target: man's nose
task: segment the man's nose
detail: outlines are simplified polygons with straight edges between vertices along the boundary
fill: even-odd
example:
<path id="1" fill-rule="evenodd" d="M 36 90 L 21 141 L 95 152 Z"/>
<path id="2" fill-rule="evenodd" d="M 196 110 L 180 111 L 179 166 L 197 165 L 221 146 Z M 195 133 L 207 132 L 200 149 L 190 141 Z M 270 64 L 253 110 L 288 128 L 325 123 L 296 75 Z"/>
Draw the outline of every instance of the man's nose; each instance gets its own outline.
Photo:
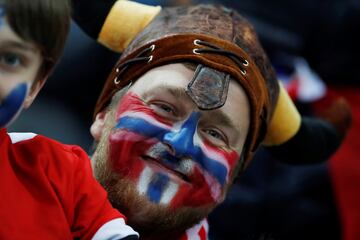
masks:
<path id="1" fill-rule="evenodd" d="M 163 139 L 165 143 L 169 145 L 174 153 L 175 156 L 178 156 L 191 155 L 192 152 L 194 148 L 193 140 L 197 125 L 198 116 L 193 114 L 183 123 L 183 124 L 180 128 L 175 131 L 172 131 L 165 134 Z"/>

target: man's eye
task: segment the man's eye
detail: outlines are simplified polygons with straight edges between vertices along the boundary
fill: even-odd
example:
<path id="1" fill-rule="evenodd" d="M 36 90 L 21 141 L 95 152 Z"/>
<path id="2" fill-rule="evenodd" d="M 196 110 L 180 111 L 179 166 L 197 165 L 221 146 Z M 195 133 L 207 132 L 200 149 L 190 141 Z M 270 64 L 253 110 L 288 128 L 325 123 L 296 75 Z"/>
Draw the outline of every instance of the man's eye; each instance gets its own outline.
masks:
<path id="1" fill-rule="evenodd" d="M 4 65 L 4 66 L 15 67 L 19 66 L 21 64 L 21 60 L 19 56 L 15 54 L 11 53 L 5 53 L 0 55 L 0 63 Z"/>
<path id="2" fill-rule="evenodd" d="M 174 110 L 170 107 L 164 104 L 159 104 L 158 107 L 162 109 L 164 111 L 168 113 L 172 113 L 173 111 Z"/>
<path id="3" fill-rule="evenodd" d="M 174 108 L 170 105 L 169 104 L 156 102 L 157 103 L 151 103 L 150 106 L 156 113 L 165 117 L 174 116 L 176 116 L 176 112 Z"/>
<path id="4" fill-rule="evenodd" d="M 209 136 L 218 140 L 224 141 L 225 142 L 226 140 L 222 133 L 219 132 L 219 131 L 212 129 L 204 129 L 203 131 Z"/>

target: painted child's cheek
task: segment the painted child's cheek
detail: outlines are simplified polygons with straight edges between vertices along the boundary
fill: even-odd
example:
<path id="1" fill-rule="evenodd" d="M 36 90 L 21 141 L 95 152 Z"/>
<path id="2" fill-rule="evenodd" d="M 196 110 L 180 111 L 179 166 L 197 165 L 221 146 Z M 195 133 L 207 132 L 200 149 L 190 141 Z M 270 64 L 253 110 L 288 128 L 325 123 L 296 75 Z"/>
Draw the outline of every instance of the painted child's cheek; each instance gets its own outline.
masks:
<path id="1" fill-rule="evenodd" d="M 16 117 L 17 115 L 20 111 L 28 93 L 29 85 L 25 83 L 22 83 L 18 85 L 3 99 L 0 104 L 0 127 L 5 127 L 11 123 Z"/>

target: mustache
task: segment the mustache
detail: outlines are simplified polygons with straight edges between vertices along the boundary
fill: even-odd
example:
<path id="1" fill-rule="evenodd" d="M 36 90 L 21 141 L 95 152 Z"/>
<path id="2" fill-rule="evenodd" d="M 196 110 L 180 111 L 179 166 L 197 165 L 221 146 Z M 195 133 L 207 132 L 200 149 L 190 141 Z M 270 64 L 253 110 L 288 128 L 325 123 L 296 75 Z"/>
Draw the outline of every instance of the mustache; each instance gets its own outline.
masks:
<path id="1" fill-rule="evenodd" d="M 168 145 L 159 142 L 150 148 L 146 154 L 148 157 L 152 158 L 165 165 L 185 175 L 186 176 L 190 176 L 193 171 L 195 165 L 195 161 L 189 156 L 176 156 Z"/>

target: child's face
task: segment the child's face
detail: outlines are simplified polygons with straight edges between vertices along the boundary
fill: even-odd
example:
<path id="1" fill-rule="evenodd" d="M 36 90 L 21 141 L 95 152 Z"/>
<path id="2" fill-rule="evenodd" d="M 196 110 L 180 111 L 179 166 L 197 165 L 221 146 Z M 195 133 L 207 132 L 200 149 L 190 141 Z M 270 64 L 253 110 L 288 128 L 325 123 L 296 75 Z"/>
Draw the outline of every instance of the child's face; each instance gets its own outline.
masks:
<path id="1" fill-rule="evenodd" d="M 42 56 L 40 50 L 34 45 L 21 39 L 12 29 L 8 23 L 6 17 L 6 13 L 3 7 L 0 4 L 0 127 L 5 127 L 14 119 L 21 109 L 29 106 L 41 87 L 41 83 L 33 85 L 35 79 L 42 63 Z"/>

